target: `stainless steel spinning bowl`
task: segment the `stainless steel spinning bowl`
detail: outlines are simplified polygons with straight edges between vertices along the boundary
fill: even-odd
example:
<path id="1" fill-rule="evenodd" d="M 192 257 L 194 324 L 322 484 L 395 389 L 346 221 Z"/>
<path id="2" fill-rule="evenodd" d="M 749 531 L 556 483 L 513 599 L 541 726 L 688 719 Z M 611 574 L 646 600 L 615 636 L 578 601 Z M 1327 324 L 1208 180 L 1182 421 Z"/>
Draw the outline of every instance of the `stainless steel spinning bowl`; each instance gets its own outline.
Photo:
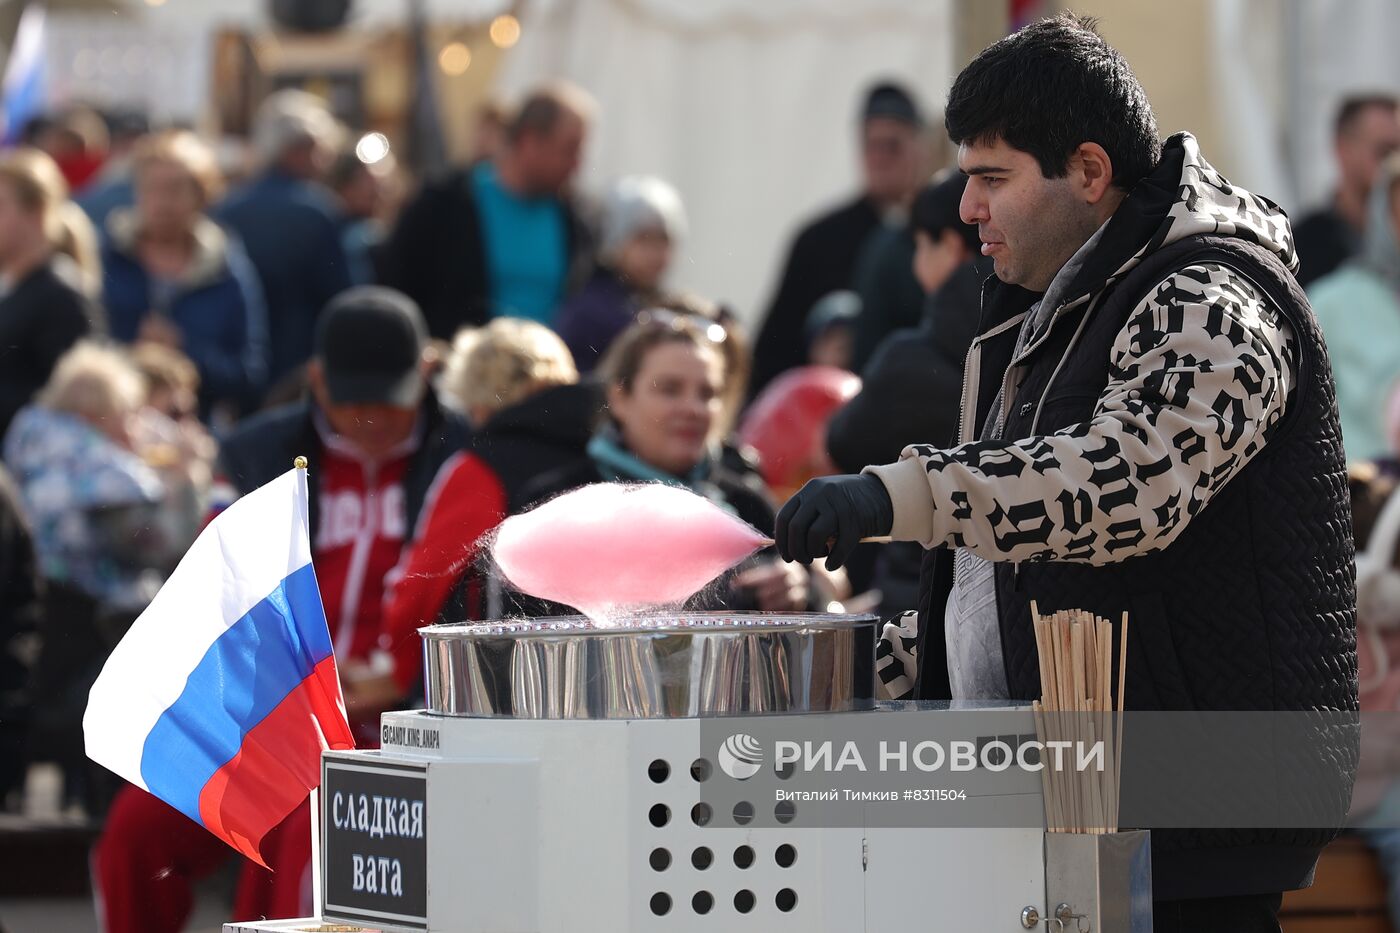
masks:
<path id="1" fill-rule="evenodd" d="M 582 616 L 435 626 L 419 629 L 424 641 L 427 709 L 445 715 L 542 719 L 634 719 L 836 711 L 869 708 L 873 703 L 874 657 L 878 621 L 874 616 L 752 613 L 673 613 L 665 615 L 634 616 L 616 626 L 600 627 Z"/>

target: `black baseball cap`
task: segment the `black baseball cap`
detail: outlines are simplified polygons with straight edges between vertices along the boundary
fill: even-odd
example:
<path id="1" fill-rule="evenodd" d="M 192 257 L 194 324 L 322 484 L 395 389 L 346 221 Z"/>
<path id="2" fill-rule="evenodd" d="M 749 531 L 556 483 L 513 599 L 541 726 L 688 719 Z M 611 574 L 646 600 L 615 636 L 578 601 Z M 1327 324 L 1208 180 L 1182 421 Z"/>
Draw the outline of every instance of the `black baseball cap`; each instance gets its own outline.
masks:
<path id="1" fill-rule="evenodd" d="M 903 86 L 889 81 L 876 84 L 867 91 L 861 115 L 862 122 L 878 117 L 891 118 L 918 127 L 923 126 L 923 119 L 916 101 L 912 94 Z"/>
<path id="2" fill-rule="evenodd" d="M 323 367 L 327 391 L 335 404 L 382 404 L 411 407 L 417 404 L 423 391 L 422 356 L 427 340 L 427 329 L 419 308 L 411 298 L 396 290 L 378 286 L 358 286 L 340 293 L 327 304 L 317 323 L 314 352 Z"/>

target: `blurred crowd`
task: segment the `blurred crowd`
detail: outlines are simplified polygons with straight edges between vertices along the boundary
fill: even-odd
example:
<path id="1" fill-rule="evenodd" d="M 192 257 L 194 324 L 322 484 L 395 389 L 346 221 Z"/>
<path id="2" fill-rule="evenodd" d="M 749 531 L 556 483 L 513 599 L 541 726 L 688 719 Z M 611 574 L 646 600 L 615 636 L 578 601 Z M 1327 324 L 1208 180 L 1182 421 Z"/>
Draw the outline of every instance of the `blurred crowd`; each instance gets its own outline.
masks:
<path id="1" fill-rule="evenodd" d="M 862 175 L 844 200 L 796 229 L 754 334 L 720 298 L 675 290 L 669 275 L 688 228 L 678 191 L 660 177 L 622 177 L 591 199 L 574 185 L 597 105 L 582 89 L 556 83 L 531 91 L 514 109 L 484 108 L 469 163 L 410 186 L 388 149 L 353 139 L 314 95 L 277 91 L 257 111 L 248 160 L 231 164 L 195 133 L 79 108 L 33 122 L 0 165 L 0 803 L 22 809 L 26 772 L 37 761 L 61 765 L 66 805 L 106 824 L 92 863 L 106 929 L 179 930 L 192 908 L 192 883 L 230 855 L 220 842 L 141 790 L 119 786 L 84 759 L 81 722 L 88 689 L 106 657 L 212 514 L 308 457 L 313 557 L 353 724 L 362 743 L 375 745 L 379 712 L 415 704 L 422 688 L 418 625 L 568 610 L 519 595 L 479 555 L 479 544 L 504 517 L 591 481 L 666 482 L 694 490 L 766 532 L 780 503 L 811 477 L 894 461 L 906 445 L 955 443 L 964 359 L 977 327 L 983 267 L 977 230 L 958 217 L 966 176 L 935 163 L 947 142 L 908 89 L 887 81 L 865 91 L 854 124 Z M 1334 200 L 1294 226 L 1305 282 L 1332 352 L 1348 454 L 1358 462 L 1352 493 L 1378 513 L 1400 473 L 1400 121 L 1395 97 L 1372 95 L 1345 101 L 1334 125 L 1339 179 Z M 921 548 L 875 545 L 839 573 L 785 563 L 764 550 L 694 600 L 694 607 L 791 611 L 835 608 L 893 615 L 916 608 Z M 248 864 L 239 887 L 237 917 L 309 914 L 309 835 L 305 808 L 281 826 L 264 851 L 276 874 Z M 1400 589 L 1367 602 L 1363 585 L 1362 627 L 1400 629 Z M 1394 680 L 1385 638 L 1363 642 L 1374 673 L 1369 696 Z M 1384 569 L 1392 570 L 1400 510 L 1386 528 Z"/>

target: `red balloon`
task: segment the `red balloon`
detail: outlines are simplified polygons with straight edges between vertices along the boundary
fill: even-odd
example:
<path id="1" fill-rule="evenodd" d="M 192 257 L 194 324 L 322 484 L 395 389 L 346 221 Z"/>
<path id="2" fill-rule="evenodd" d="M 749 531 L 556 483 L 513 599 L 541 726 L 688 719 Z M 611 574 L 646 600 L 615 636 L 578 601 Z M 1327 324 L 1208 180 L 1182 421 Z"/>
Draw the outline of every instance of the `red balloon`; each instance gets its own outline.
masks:
<path id="1" fill-rule="evenodd" d="M 762 475 L 770 488 L 783 499 L 810 478 L 837 472 L 826 452 L 825 438 L 827 425 L 833 415 L 860 391 L 860 377 L 846 370 L 825 366 L 806 366 L 785 372 L 766 387 L 750 407 L 739 430 L 740 440 L 758 454 Z"/>

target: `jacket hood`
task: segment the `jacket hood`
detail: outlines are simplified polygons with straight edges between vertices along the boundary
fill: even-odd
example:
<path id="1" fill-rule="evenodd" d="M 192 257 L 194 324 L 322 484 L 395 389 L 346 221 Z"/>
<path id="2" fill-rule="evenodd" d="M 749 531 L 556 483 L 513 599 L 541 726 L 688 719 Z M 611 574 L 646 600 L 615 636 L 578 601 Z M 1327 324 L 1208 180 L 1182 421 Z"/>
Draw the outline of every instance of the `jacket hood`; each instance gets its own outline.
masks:
<path id="1" fill-rule="evenodd" d="M 1194 136 L 1181 132 L 1166 140 L 1158 166 L 1133 188 L 1101 230 L 1101 238 L 1063 294 L 1071 302 L 1085 298 L 1126 274 L 1152 252 L 1187 237 L 1202 234 L 1241 238 L 1274 252 L 1287 268 L 1296 274 L 1298 263 L 1291 226 L 1284 211 L 1272 201 L 1229 182 L 1203 157 Z"/>
<path id="2" fill-rule="evenodd" d="M 200 217 L 193 230 L 194 252 L 189 265 L 179 283 L 186 288 L 196 288 L 210 283 L 223 277 L 229 265 L 230 240 L 221 227 L 207 217 Z M 106 223 L 108 238 L 112 249 L 134 260 L 140 231 L 139 218 L 133 207 L 113 210 Z"/>

